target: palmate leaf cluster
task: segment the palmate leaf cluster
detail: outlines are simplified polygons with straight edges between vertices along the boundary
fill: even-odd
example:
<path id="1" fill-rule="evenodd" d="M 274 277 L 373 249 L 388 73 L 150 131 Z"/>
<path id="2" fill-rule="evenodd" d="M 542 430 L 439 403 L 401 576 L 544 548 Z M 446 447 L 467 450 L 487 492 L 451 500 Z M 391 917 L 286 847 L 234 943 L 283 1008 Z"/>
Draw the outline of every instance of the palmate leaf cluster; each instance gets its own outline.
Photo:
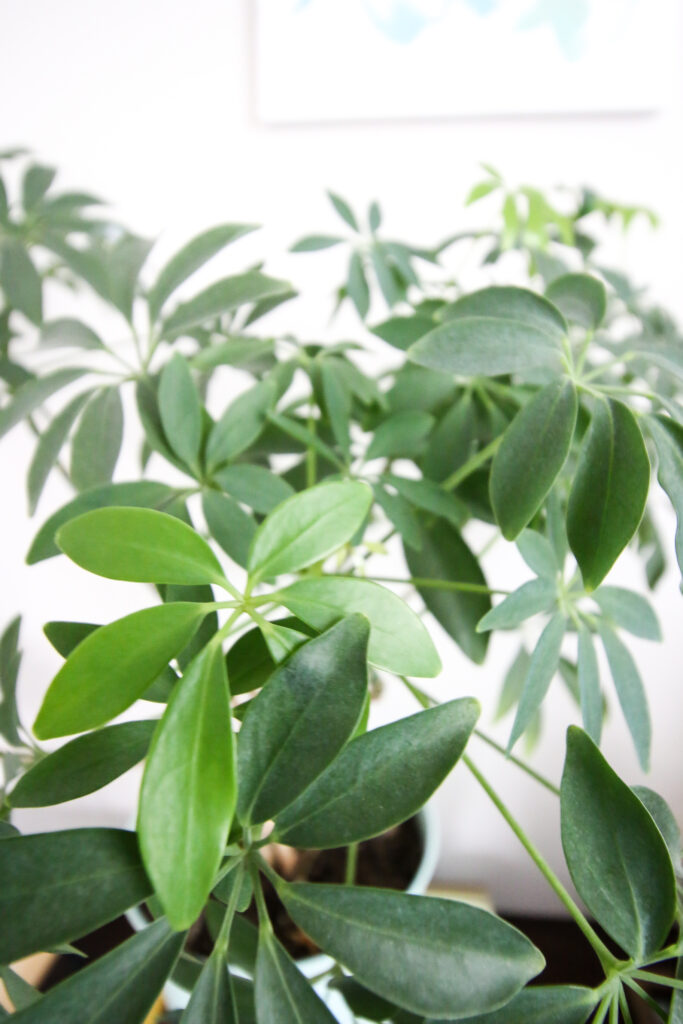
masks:
<path id="1" fill-rule="evenodd" d="M 2 155 L 12 169 L 0 191 L 1 434 L 25 421 L 37 438 L 27 480 L 29 510 L 42 509 L 51 473 L 62 473 L 76 493 L 67 503 L 43 516 L 27 556 L 29 564 L 64 555 L 91 574 L 150 585 L 150 606 L 111 623 L 51 621 L 44 632 L 63 660 L 30 730 L 17 713 L 21 620 L 7 626 L 0 644 L 0 734 L 4 743 L 0 871 L 0 972 L 21 1021 L 141 1022 L 168 976 L 192 991 L 182 1022 L 328 1022 L 335 1019 L 272 932 L 261 883 L 268 876 L 292 918 L 338 965 L 328 979 L 359 1021 L 499 1023 L 629 1021 L 626 990 L 646 998 L 651 966 L 679 957 L 678 829 L 662 796 L 619 780 L 599 750 L 604 715 L 614 702 L 607 669 L 643 768 L 652 745 L 647 693 L 624 635 L 659 641 L 659 623 L 644 594 L 608 583 L 608 574 L 628 544 L 642 552 L 651 586 L 663 571 L 663 549 L 648 504 L 656 476 L 678 516 L 676 555 L 683 570 L 683 346 L 674 323 L 619 274 L 596 263 L 595 219 L 630 221 L 644 211 L 616 206 L 588 192 L 555 200 L 529 188 L 511 191 L 492 167 L 469 201 L 501 202 L 500 227 L 453 235 L 429 249 L 384 240 L 379 205 L 371 204 L 366 226 L 341 196 L 329 196 L 349 235 L 308 235 L 292 247 L 301 254 L 349 244 L 348 276 L 336 299 L 348 298 L 386 347 L 373 372 L 359 342 L 310 343 L 260 323 L 297 291 L 255 266 L 193 289 L 192 275 L 255 227 L 231 222 L 206 230 L 159 267 L 152 243 L 87 212 L 97 201 L 83 194 L 53 192 L 54 172 L 19 152 Z M 505 816 L 594 949 L 606 976 L 597 988 L 528 986 L 543 968 L 543 957 L 526 937 L 496 916 L 458 902 L 354 886 L 353 847 L 414 815 L 461 760 Z M 503 684 L 499 712 L 514 712 L 508 749 L 538 733 L 542 703 L 557 676 L 575 697 L 583 727 L 571 726 L 559 795 L 565 858 L 576 890 L 613 945 L 604 944 L 469 756 L 481 709 L 473 697 L 436 703 L 414 681 L 437 677 L 442 665 L 430 632 L 432 619 L 476 665 L 485 662 L 491 632 L 516 631 L 525 638 Z M 136 834 L 102 827 L 22 836 L 9 821 L 14 808 L 51 806 L 94 792 L 144 760 Z M 34 951 L 59 949 L 145 900 L 155 923 L 44 996 L 22 982 L 9 965 Z M 275 874 L 260 850 L 271 839 L 296 848 L 349 847 L 349 885 L 290 883 Z M 530 287 L 488 286 L 464 293 L 449 269 L 451 254 L 464 246 L 485 267 L 521 257 Z M 514 543 L 528 571 L 516 590 L 504 593 L 471 542 L 474 523 L 500 543 Z M 414 715 L 369 729 L 371 693 L 377 672 L 396 675 L 419 701 Z M 61 285 L 98 296 L 113 325 L 110 335 L 78 316 L 49 319 L 50 294 Z M 184 948 L 186 932 L 203 912 L 215 949 L 203 965 Z M 142 437 L 138 478 L 121 480 L 116 472 L 120 449 Z M 386 576 L 386 557 L 399 544 L 406 576 Z M 676 986 L 668 1020 L 682 1019 Z M 259 928 L 244 914 L 255 899 Z M 55 738 L 63 744 L 49 754 L 40 745 Z M 137 720 L 116 721 L 134 706 Z"/>

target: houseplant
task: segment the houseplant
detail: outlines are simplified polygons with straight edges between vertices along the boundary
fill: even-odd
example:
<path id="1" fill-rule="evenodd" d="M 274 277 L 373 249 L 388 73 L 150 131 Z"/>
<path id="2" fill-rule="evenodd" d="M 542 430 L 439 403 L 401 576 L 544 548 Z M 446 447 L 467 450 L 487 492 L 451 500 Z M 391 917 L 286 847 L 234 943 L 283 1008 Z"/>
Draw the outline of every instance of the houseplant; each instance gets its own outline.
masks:
<path id="1" fill-rule="evenodd" d="M 155 585 L 153 604 L 107 625 L 52 621 L 45 633 L 66 661 L 49 686 L 31 733 L 19 720 L 15 698 L 20 655 L 18 619 L 5 630 L 0 651 L 0 726 L 6 747 L 0 851 L 0 964 L 69 942 L 145 900 L 157 919 L 151 926 L 42 997 L 2 968 L 21 1021 L 141 1022 L 167 977 L 184 971 L 194 988 L 182 1021 L 330 1022 L 333 1017 L 275 939 L 263 903 L 262 878 L 269 878 L 292 917 L 339 965 L 334 981 L 358 1019 L 425 1022 L 629 1021 L 627 991 L 643 995 L 654 965 L 678 958 L 678 829 L 662 796 L 626 786 L 598 750 L 605 702 L 595 643 L 602 644 L 639 761 L 646 767 L 651 743 L 646 692 L 621 633 L 657 638 L 658 624 L 644 596 L 602 582 L 625 547 L 636 539 L 654 583 L 661 567 L 661 546 L 646 511 L 653 465 L 680 518 L 683 514 L 681 342 L 670 317 L 648 306 L 624 277 L 597 266 L 587 226 L 593 218 L 637 215 L 583 191 L 565 211 L 533 189 L 510 191 L 493 168 L 469 199 L 503 196 L 501 228 L 455 236 L 428 250 L 383 239 L 379 206 L 370 206 L 367 232 L 343 198 L 330 197 L 351 236 L 348 275 L 338 294 L 367 318 L 376 284 L 392 314 L 371 328 L 389 347 L 373 373 L 363 372 L 357 343 L 311 344 L 253 327 L 296 293 L 291 285 L 254 268 L 193 291 L 190 276 L 251 226 L 223 224 L 193 239 L 156 273 L 146 272 L 151 245 L 98 211 L 94 196 L 53 191 L 54 171 L 13 152 L 3 157 L 19 169 L 20 199 L 0 188 L 0 285 L 4 295 L 1 433 L 27 418 L 38 436 L 27 485 L 33 510 L 50 471 L 66 472 L 78 494 L 43 522 L 28 553 L 29 563 L 63 554 L 92 574 Z M 460 903 L 353 886 L 355 844 L 411 816 L 460 759 L 476 777 L 580 928 L 605 973 L 599 987 L 528 987 L 544 960 L 527 938 L 499 918 Z M 511 772 L 526 768 L 510 751 L 530 730 L 557 671 L 576 694 L 584 728 L 570 726 L 564 772 L 559 795 L 565 856 L 580 897 L 610 938 L 607 946 L 480 771 L 468 750 L 480 709 L 471 697 L 436 705 L 427 691 L 441 664 L 426 624 L 387 584 L 408 583 L 469 659 L 484 662 L 489 634 L 539 616 L 544 626 L 533 652 L 521 651 L 506 681 L 503 701 L 516 709 L 509 747 Z M 12 807 L 49 805 L 95 790 L 145 757 L 137 834 L 97 828 L 20 837 L 9 822 Z M 348 885 L 290 884 L 273 872 L 260 851 L 273 838 L 296 847 L 348 846 Z M 487 287 L 463 294 L 447 270 L 450 251 L 473 242 L 488 265 L 521 255 L 533 287 Z M 533 577 L 501 595 L 462 535 L 472 520 L 517 546 Z M 42 296 L 65 282 L 94 293 L 119 317 L 114 345 L 80 318 L 45 319 Z M 368 732 L 368 667 L 401 678 L 416 701 L 416 714 Z M 133 391 L 143 444 L 139 479 L 111 483 L 123 435 L 122 393 Z M 222 908 L 214 948 L 203 968 L 183 951 L 184 938 L 214 892 Z M 252 376 L 250 385 L 214 415 L 216 383 L 226 368 Z M 409 570 L 388 580 L 384 552 L 400 538 Z M 309 253 L 345 243 L 342 236 L 305 236 L 293 249 Z M 258 935 L 246 928 L 242 913 L 253 897 L 260 913 Z M 108 724 L 142 698 L 141 720 Z M 47 756 L 39 741 L 76 736 Z M 61 366 L 41 371 L 43 356 L 57 351 Z M 668 1020 L 683 1017 L 675 995 Z M 156 722 L 149 701 L 166 706 Z"/>

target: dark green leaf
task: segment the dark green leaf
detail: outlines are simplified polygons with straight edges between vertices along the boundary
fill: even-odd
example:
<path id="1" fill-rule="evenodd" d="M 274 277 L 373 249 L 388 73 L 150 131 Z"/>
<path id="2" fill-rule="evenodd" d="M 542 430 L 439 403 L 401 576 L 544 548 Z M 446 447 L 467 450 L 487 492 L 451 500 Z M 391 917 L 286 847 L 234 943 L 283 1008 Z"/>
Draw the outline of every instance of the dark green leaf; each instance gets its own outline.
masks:
<path id="1" fill-rule="evenodd" d="M 350 435 L 349 431 L 352 408 L 352 397 L 343 375 L 339 371 L 340 361 L 332 358 L 323 361 L 321 369 L 321 379 L 325 406 L 335 440 L 346 457 L 350 455 Z"/>
<path id="2" fill-rule="evenodd" d="M 287 482 L 264 467 L 256 465 L 233 465 L 225 468 L 214 474 L 216 482 L 226 491 L 240 502 L 249 506 L 257 513 L 266 514 L 282 502 L 294 494 L 294 490 Z"/>
<path id="3" fill-rule="evenodd" d="M 151 319 L 156 320 L 161 309 L 168 298 L 179 286 L 228 244 L 256 229 L 256 225 L 224 224 L 209 229 L 199 234 L 184 246 L 166 263 L 148 294 L 148 299 Z"/>
<path id="4" fill-rule="evenodd" d="M 461 1021 L 461 1024 L 551 1024 L 585 1024 L 599 998 L 591 989 L 575 986 L 564 986 L 542 987 L 527 988 L 501 1009 L 492 1013 L 469 1017 Z M 425 1024 L 436 1024 L 436 1022 L 425 1022 Z"/>
<path id="5" fill-rule="evenodd" d="M 197 467 L 200 447 L 202 439 L 202 422 L 203 416 L 201 402 L 186 360 L 177 352 L 163 369 L 160 377 L 158 393 L 159 412 L 165 436 L 169 444 L 178 457 L 191 467 Z"/>
<path id="6" fill-rule="evenodd" d="M 27 485 L 29 504 L 29 513 L 33 515 L 49 474 L 55 465 L 72 427 L 91 392 L 85 392 L 77 396 L 55 417 L 47 428 L 41 435 L 37 444 L 27 477 Z"/>
<path id="7" fill-rule="evenodd" d="M 361 615 L 354 615 L 343 620 L 319 637 L 304 644 L 271 676 L 261 693 L 251 704 L 240 731 L 238 750 L 239 792 L 238 813 L 243 824 L 268 820 L 294 800 L 332 761 L 352 734 L 362 711 L 367 685 L 366 659 L 369 631 L 368 621 Z"/>
<path id="8" fill-rule="evenodd" d="M 256 524 L 253 518 L 235 501 L 229 496 L 213 491 L 204 491 L 202 498 L 202 505 L 209 532 L 225 552 L 240 566 L 246 567 L 250 545 L 256 531 Z"/>
<path id="9" fill-rule="evenodd" d="M 3 882 L 0 892 L 0 915 L 5 922 L 12 921 L 12 927 L 0 929 L 0 963 L 6 964 L 28 955 L 80 937 L 111 920 L 150 895 L 151 887 L 141 864 L 134 833 L 111 829 L 78 829 L 50 833 L 11 837 L 0 842 L 0 872 Z"/>
<path id="10" fill-rule="evenodd" d="M 81 321 L 71 318 L 61 318 L 44 322 L 42 326 L 39 341 L 40 346 L 52 348 L 63 347 L 71 347 L 96 350 L 103 348 L 102 340 L 91 328 Z"/>
<path id="11" fill-rule="evenodd" d="M 50 187 L 56 175 L 56 169 L 45 165 L 33 164 L 27 168 L 22 181 L 22 206 L 26 212 L 32 211 L 41 201 Z"/>
<path id="12" fill-rule="evenodd" d="M 400 477 L 393 474 L 387 474 L 386 479 L 398 492 L 417 508 L 431 513 L 445 519 L 454 526 L 460 526 L 466 519 L 468 515 L 466 506 L 456 497 L 428 479 L 417 480 Z"/>
<path id="13" fill-rule="evenodd" d="M 509 751 L 527 728 L 541 705 L 558 667 L 561 645 L 566 631 L 566 621 L 564 615 L 557 613 L 547 623 L 532 655 L 508 745 Z"/>
<path id="14" fill-rule="evenodd" d="M 636 592 L 619 587 L 601 586 L 592 596 L 602 611 L 614 624 L 638 637 L 655 641 L 661 640 L 661 632 L 656 614 L 650 603 L 642 596 Z"/>
<path id="15" fill-rule="evenodd" d="M 548 611 L 557 600 L 557 588 L 554 582 L 546 579 L 535 579 L 524 584 L 505 598 L 482 618 L 477 627 L 478 632 L 499 629 L 514 629 L 527 619 L 540 613 Z"/>
<path id="16" fill-rule="evenodd" d="M 210 583 L 224 585 L 225 577 L 218 561 L 206 541 L 189 526 L 176 517 L 150 509 L 122 507 L 96 509 L 71 520 L 59 529 L 57 536 L 58 546 L 77 564 L 95 574 L 109 578 L 129 581 L 196 585 Z"/>
<path id="17" fill-rule="evenodd" d="M 9 430 L 39 407 L 53 394 L 82 376 L 85 370 L 77 368 L 70 368 L 56 371 L 43 377 L 30 379 L 20 386 L 0 411 L 0 437 L 4 436 Z"/>
<path id="18" fill-rule="evenodd" d="M 244 305 L 291 292 L 291 287 L 287 282 L 270 278 L 255 270 L 243 274 L 225 278 L 211 285 L 193 298 L 179 305 L 163 323 L 163 331 L 166 336 L 176 336 Z"/>
<path id="19" fill-rule="evenodd" d="M 366 318 L 370 305 L 370 293 L 362 258 L 357 251 L 353 251 L 350 258 L 346 288 L 348 294 L 356 308 L 361 319 Z"/>
<path id="20" fill-rule="evenodd" d="M 395 1005 L 383 999 L 361 985 L 355 978 L 345 975 L 338 977 L 333 977 L 329 984 L 330 988 L 341 993 L 352 1012 L 364 1020 L 385 1021 L 398 1010 Z"/>
<path id="21" fill-rule="evenodd" d="M 0 819 L 0 840 L 18 836 L 20 834 L 18 829 L 16 828 L 8 822 Z"/>
<path id="22" fill-rule="evenodd" d="M 633 786 L 632 790 L 644 805 L 655 822 L 667 846 L 675 872 L 679 867 L 682 855 L 681 836 L 676 818 L 666 801 L 656 792 L 646 786 Z"/>
<path id="23" fill-rule="evenodd" d="M 540 390 L 518 413 L 506 431 L 492 463 L 490 482 L 491 503 L 498 523 L 506 539 L 514 540 L 537 512 L 563 466 L 569 452 L 575 428 L 578 407 L 576 389 L 570 380 L 558 379 Z"/>
<path id="24" fill-rule="evenodd" d="M 77 1024 L 143 1024 L 150 1009 L 172 969 L 181 949 L 184 936 L 171 933 L 165 921 L 157 921 L 100 959 L 70 977 L 45 995 L 40 1002 L 16 1015 L 16 1020 L 22 1024 L 43 1024 L 47 1021 Z"/>
<path id="25" fill-rule="evenodd" d="M 42 807 L 75 799 L 96 791 L 118 777 L 138 763 L 145 757 L 156 725 L 156 721 L 136 721 L 111 726 L 70 741 L 58 750 L 44 757 L 19 779 L 9 798 L 13 807 Z"/>
<path id="26" fill-rule="evenodd" d="M 132 312 L 139 275 L 148 255 L 153 243 L 146 239 L 130 234 L 124 234 L 113 246 L 108 254 L 106 266 L 108 295 L 113 303 L 129 322 L 132 320 Z"/>
<path id="27" fill-rule="evenodd" d="M 454 1013 L 461 1017 L 471 1012 L 491 1010 L 505 1003 L 545 966 L 543 957 L 521 933 L 489 913 L 456 901 L 381 890 L 342 886 L 281 883 L 277 890 L 291 916 L 323 950 L 334 956 L 374 992 L 415 1013 L 443 1018 Z"/>
<path id="28" fill-rule="evenodd" d="M 233 645 L 227 653 L 226 661 L 231 692 L 233 696 L 259 689 L 273 673 L 276 663 L 259 628 L 254 628 L 242 635 Z"/>
<path id="29" fill-rule="evenodd" d="M 432 433 L 427 450 L 421 461 L 421 466 L 425 475 L 439 481 L 443 481 L 469 459 L 474 452 L 478 442 L 479 429 L 477 407 L 470 394 L 466 393 L 453 402 Z"/>
<path id="30" fill-rule="evenodd" d="M 236 887 L 239 883 L 240 889 L 235 906 L 236 912 L 246 912 L 253 899 L 253 887 L 251 875 L 233 868 L 214 888 L 213 895 L 224 904 L 228 905 Z"/>
<path id="31" fill-rule="evenodd" d="M 598 628 L 622 710 L 633 739 L 641 766 L 646 772 L 649 768 L 651 737 L 651 723 L 646 692 L 637 667 L 630 653 L 614 631 L 599 622 Z"/>
<path id="32" fill-rule="evenodd" d="M 425 445 L 427 437 L 434 426 L 434 417 L 423 411 L 406 411 L 391 416 L 382 422 L 375 432 L 366 453 L 366 460 L 382 457 L 403 457 L 407 458 L 420 454 Z"/>
<path id="33" fill-rule="evenodd" d="M 604 319 L 607 307 L 607 297 L 604 285 L 596 278 L 582 273 L 570 273 L 554 279 L 546 290 L 546 295 L 558 308 L 567 319 L 588 330 L 596 330 Z"/>
<path id="34" fill-rule="evenodd" d="M 635 417 L 625 405 L 613 400 L 598 400 L 592 420 L 581 449 L 577 471 L 569 499 L 567 526 L 570 545 L 580 567 L 586 589 L 593 590 L 599 585 L 637 529 L 642 516 L 649 488 L 650 465 L 641 433 Z"/>
<path id="35" fill-rule="evenodd" d="M 345 240 L 337 236 L 321 235 L 311 235 L 304 237 L 290 247 L 290 252 L 296 253 L 317 251 L 329 248 L 335 246 Z"/>
<path id="36" fill-rule="evenodd" d="M 142 855 L 158 896 L 173 927 L 179 929 L 188 928 L 199 915 L 211 889 L 223 855 L 236 802 L 236 787 L 228 685 L 225 664 L 220 645 L 210 644 L 192 661 L 172 696 L 155 734 L 147 761 L 141 790 L 138 828 Z"/>
<path id="37" fill-rule="evenodd" d="M 616 942 L 631 956 L 642 959 L 660 949 L 672 924 L 676 905 L 674 872 L 666 845 L 652 818 L 639 799 L 612 770 L 590 738 L 577 727 L 569 727 L 567 743 L 567 753 L 561 788 L 562 839 L 566 860 L 575 886 L 590 911 Z"/>
<path id="38" fill-rule="evenodd" d="M 429 634 L 418 616 L 398 597 L 387 589 L 367 580 L 331 576 L 299 580 L 285 589 L 277 592 L 276 599 L 305 622 L 322 632 L 344 616 L 356 612 L 363 614 L 370 620 L 371 628 L 368 649 L 368 660 L 377 667 L 398 673 L 420 677 L 434 677 L 441 671 L 441 662 Z"/>
<path id="39" fill-rule="evenodd" d="M 389 344 L 398 349 L 405 351 L 414 343 L 435 327 L 434 319 L 420 315 L 412 315 L 410 316 L 395 316 L 370 328 L 373 333 Z"/>
<path id="40" fill-rule="evenodd" d="M 600 685 L 599 668 L 591 633 L 583 626 L 578 630 L 578 655 L 577 664 L 580 699 L 584 729 L 595 743 L 599 744 L 602 730 L 603 710 L 603 703 Z"/>
<path id="41" fill-rule="evenodd" d="M 191 638 L 206 613 L 201 604 L 187 602 L 167 604 L 135 612 L 95 631 L 78 645 L 54 678 L 46 694 L 34 725 L 35 736 L 45 739 L 82 732 L 105 724 L 142 696 L 148 687 Z"/>
<path id="42" fill-rule="evenodd" d="M 276 818 L 276 836 L 279 841 L 304 848 L 332 848 L 371 838 L 406 820 L 418 811 L 450 772 L 463 752 L 480 712 L 478 701 L 464 698 L 429 709 L 366 733 L 350 742 L 329 766 L 299 797 Z"/>
<path id="43" fill-rule="evenodd" d="M 489 316 L 477 316 L 452 320 L 432 330 L 409 348 L 407 357 L 418 364 L 435 370 L 469 376 L 497 376 L 512 373 L 522 373 L 542 367 L 559 370 L 561 366 L 561 348 L 557 335 L 532 323 L 526 323 Z"/>
<path id="44" fill-rule="evenodd" d="M 119 456 L 123 435 L 123 408 L 118 387 L 110 387 L 102 390 L 88 403 L 73 437 L 71 448 L 71 478 L 76 488 L 81 491 L 92 489 L 110 482 Z"/>
<path id="45" fill-rule="evenodd" d="M 180 1024 L 238 1024 L 237 1010 L 230 975 L 222 952 L 219 947 L 215 947 L 214 951 L 205 964 L 194 988 L 189 1002 L 181 1018 Z"/>
<path id="46" fill-rule="evenodd" d="M 0 967 L 0 979 L 3 983 L 8 996 L 13 1004 L 16 1011 L 20 1011 L 38 1001 L 41 997 L 41 993 L 30 984 L 19 974 L 7 967 Z"/>
<path id="47" fill-rule="evenodd" d="M 35 324 L 39 324 L 42 319 L 42 285 L 40 277 L 25 248 L 19 240 L 11 237 L 4 237 L 0 242 L 0 284 L 10 307 L 19 311 Z"/>
<path id="48" fill-rule="evenodd" d="M 0 734 L 12 745 L 20 747 L 24 745 L 18 730 L 20 725 L 16 697 L 16 691 L 19 668 L 22 656 L 18 646 L 21 623 L 21 617 L 17 616 L 5 628 L 0 639 Z"/>
<path id="49" fill-rule="evenodd" d="M 262 929 L 260 933 L 255 978 L 255 999 L 257 1020 L 264 1023 L 276 1021 L 281 1024 L 335 1024 L 335 1019 L 299 969 L 292 961 L 270 930 Z"/>
<path id="50" fill-rule="evenodd" d="M 246 449 L 259 437 L 265 426 L 268 413 L 276 405 L 277 395 L 273 382 L 266 380 L 252 387 L 231 403 L 212 429 L 208 439 L 206 451 L 206 460 L 209 467 L 215 467 L 232 459 Z"/>
<path id="51" fill-rule="evenodd" d="M 358 223 L 354 214 L 346 200 L 331 191 L 327 191 L 327 195 L 339 216 L 355 231 L 359 231 Z"/>
<path id="52" fill-rule="evenodd" d="M 421 549 L 405 548 L 405 554 L 412 577 L 486 586 L 486 580 L 477 560 L 457 530 L 445 520 L 438 520 L 431 525 L 423 524 Z M 491 601 L 488 594 L 427 586 L 417 587 L 428 609 L 469 658 L 479 664 L 485 659 L 489 636 L 477 632 L 477 624 L 491 608 Z"/>
<path id="53" fill-rule="evenodd" d="M 388 519 L 402 537 L 406 544 L 419 549 L 422 543 L 422 535 L 419 523 L 414 511 L 409 502 L 399 494 L 393 494 L 388 491 L 380 484 L 373 484 L 373 491 L 377 504 L 381 507 Z"/>
<path id="54" fill-rule="evenodd" d="M 680 570 L 683 574 L 683 427 L 664 417 L 648 417 L 647 424 L 657 448 L 658 462 L 658 481 L 669 497 L 677 517 L 677 524 L 675 541 L 676 555 Z"/>

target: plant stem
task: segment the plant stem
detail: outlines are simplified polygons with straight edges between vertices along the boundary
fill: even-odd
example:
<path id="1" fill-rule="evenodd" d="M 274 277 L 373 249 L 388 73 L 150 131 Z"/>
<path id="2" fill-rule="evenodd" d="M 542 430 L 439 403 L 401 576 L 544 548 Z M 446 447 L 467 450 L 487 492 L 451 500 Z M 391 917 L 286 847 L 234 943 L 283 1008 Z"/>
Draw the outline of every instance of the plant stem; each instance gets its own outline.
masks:
<path id="1" fill-rule="evenodd" d="M 481 730 L 476 729 L 472 732 L 478 738 L 494 749 L 503 756 L 556 796 L 560 796 L 560 789 L 549 780 L 523 761 L 507 751 L 505 747 L 498 743 Z"/>
<path id="2" fill-rule="evenodd" d="M 265 901 L 259 870 L 256 864 L 252 861 L 250 864 L 250 870 L 257 907 L 260 928 L 272 933 L 272 925 Z"/>
<path id="3" fill-rule="evenodd" d="M 410 585 L 420 587 L 471 593 L 478 593 L 490 595 L 496 594 L 509 595 L 511 591 L 489 588 L 484 585 L 459 581 L 444 580 L 433 578 L 412 577 L 406 578 L 373 575 L 366 578 L 379 582 L 383 582 Z"/>
<path id="4" fill-rule="evenodd" d="M 631 976 L 636 979 L 683 991 L 683 980 L 662 975 L 651 972 L 640 970 L 636 970 L 632 972 Z"/>
<path id="5" fill-rule="evenodd" d="M 596 953 L 606 973 L 614 968 L 618 962 L 596 933 L 580 909 L 545 860 L 500 798 L 467 755 L 463 755 L 463 761 L 485 791 L 522 844 L 551 887 L 572 917 Z"/>
<path id="6" fill-rule="evenodd" d="M 639 985 L 630 976 L 624 976 L 623 980 L 624 984 L 637 994 L 642 1000 L 646 1002 L 662 1021 L 667 1021 L 667 1017 L 654 999 Z"/>
<path id="7" fill-rule="evenodd" d="M 316 484 L 316 480 L 317 460 L 315 447 L 309 446 L 306 451 L 306 485 L 308 489 Z M 313 405 L 311 402 L 307 423 L 308 428 L 312 435 L 316 436 L 316 419 L 313 413 Z"/>
<path id="8" fill-rule="evenodd" d="M 437 705 L 439 702 L 402 675 L 397 676 L 423 708 L 426 709 Z"/>
<path id="9" fill-rule="evenodd" d="M 501 443 L 504 435 L 501 434 L 474 455 L 442 482 L 441 486 L 445 490 L 451 491 L 456 489 L 463 481 L 477 469 L 485 463 L 494 455 Z"/>
<path id="10" fill-rule="evenodd" d="M 345 885 L 355 885 L 359 846 L 358 842 L 350 844 L 347 848 L 347 853 L 345 869 Z"/>
<path id="11" fill-rule="evenodd" d="M 625 1024 L 633 1024 L 633 1021 L 625 992 L 621 985 L 619 988 L 619 1001 L 624 1019 Z"/>

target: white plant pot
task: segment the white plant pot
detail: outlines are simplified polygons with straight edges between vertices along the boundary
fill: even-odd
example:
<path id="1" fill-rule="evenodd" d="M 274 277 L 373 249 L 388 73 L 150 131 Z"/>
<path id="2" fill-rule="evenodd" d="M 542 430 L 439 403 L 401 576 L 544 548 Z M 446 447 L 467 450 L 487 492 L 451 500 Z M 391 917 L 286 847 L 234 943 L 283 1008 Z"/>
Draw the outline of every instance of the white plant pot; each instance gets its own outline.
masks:
<path id="1" fill-rule="evenodd" d="M 440 829 L 438 816 L 432 804 L 427 804 L 417 815 L 423 842 L 423 852 L 418 868 L 405 892 L 421 895 L 425 893 L 435 873 L 440 847 Z M 354 1018 L 350 1015 L 345 1002 L 339 993 L 328 987 L 327 978 L 314 984 L 315 989 L 341 1024 L 353 1024 Z M 296 961 L 298 967 L 307 978 L 314 978 L 333 968 L 335 961 L 325 954 L 319 954 Z M 187 990 L 169 980 L 164 987 L 164 998 L 167 1010 L 183 1010 L 188 1005 L 190 994 Z M 132 927 L 139 932 L 150 923 L 139 906 L 128 911 L 126 916 Z"/>

